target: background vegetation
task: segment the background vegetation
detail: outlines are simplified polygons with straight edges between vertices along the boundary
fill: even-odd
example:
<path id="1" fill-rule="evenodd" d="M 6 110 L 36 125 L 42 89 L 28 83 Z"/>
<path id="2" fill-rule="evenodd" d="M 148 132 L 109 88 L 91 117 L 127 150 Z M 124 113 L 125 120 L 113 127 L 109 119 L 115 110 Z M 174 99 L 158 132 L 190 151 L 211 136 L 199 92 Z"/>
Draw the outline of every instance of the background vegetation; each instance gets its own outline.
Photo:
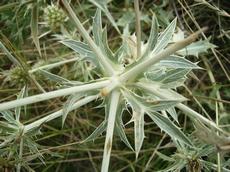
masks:
<path id="1" fill-rule="evenodd" d="M 61 9 L 58 1 L 40 0 L 1 0 L 0 5 L 0 24 L 1 28 L 0 35 L 1 46 L 0 57 L 0 102 L 9 101 L 18 98 L 24 89 L 27 95 L 33 95 L 63 87 L 58 83 L 65 78 L 69 80 L 88 82 L 92 76 L 96 75 L 87 63 L 80 61 L 75 62 L 71 61 L 49 70 L 50 73 L 36 73 L 34 77 L 29 74 L 30 70 L 43 65 L 65 61 L 79 56 L 58 41 L 65 37 L 79 40 L 83 39 L 73 24 Z M 208 26 L 208 30 L 200 37 L 211 42 L 206 46 L 212 47 L 207 52 L 187 57 L 190 61 L 195 62 L 199 61 L 199 65 L 203 70 L 193 70 L 183 86 L 176 90 L 190 100 L 186 102 L 190 107 L 214 122 L 227 132 L 229 132 L 230 112 L 230 73 L 229 69 L 230 41 L 230 2 L 226 0 L 214 0 L 210 1 L 200 0 L 179 0 L 175 1 L 163 0 L 140 0 L 142 36 L 143 40 L 147 41 L 151 26 L 151 20 L 153 13 L 157 18 L 162 31 L 176 16 L 178 21 L 177 25 L 186 36 L 204 26 Z M 100 171 L 105 135 L 101 136 L 93 141 L 82 143 L 104 119 L 105 113 L 103 109 L 99 108 L 101 102 L 99 101 L 84 106 L 70 113 L 67 118 L 63 127 L 61 118 L 45 124 L 37 131 L 36 137 L 28 138 L 25 143 L 27 146 L 22 155 L 17 150 L 20 145 L 16 138 L 14 143 L 0 149 L 0 171 L 14 171 L 15 167 L 19 162 L 23 164 L 22 171 Z M 127 147 L 116 135 L 114 139 L 110 165 L 110 171 L 168 171 L 211 171 L 230 171 L 230 142 L 229 137 L 221 137 L 212 130 L 208 130 L 202 125 L 192 123 L 190 119 L 178 110 L 178 117 L 179 125 L 196 146 L 197 150 L 185 148 L 181 145 L 175 145 L 169 136 L 160 130 L 151 120 L 146 117 L 145 132 L 145 138 L 137 160 L 134 152 Z M 88 32 L 92 30 L 92 19 L 98 6 L 97 1 L 102 9 L 103 25 L 107 27 L 109 45 L 112 50 L 116 50 L 122 41 L 116 27 L 122 30 L 128 23 L 131 31 L 135 33 L 135 14 L 132 0 L 91 1 L 85 0 L 72 0 L 70 4 Z M 23 124 L 27 124 L 61 108 L 68 98 L 62 97 L 30 105 L 26 109 L 21 109 L 20 120 Z M 132 146 L 134 144 L 133 125 L 129 123 L 125 127 L 125 132 Z M 47 6 L 52 4 L 56 6 L 56 13 L 51 16 Z M 0 132 L 4 133 L 3 117 L 0 117 L 1 127 Z M 9 58 L 4 48 L 5 46 L 14 58 Z M 8 135 L 20 138 L 20 135 L 13 135 L 12 131 L 7 131 Z M 131 118 L 127 115 L 124 121 L 125 125 Z M 0 139 L 0 145 L 4 142 L 1 134 Z M 15 63 L 15 59 L 20 63 Z"/>

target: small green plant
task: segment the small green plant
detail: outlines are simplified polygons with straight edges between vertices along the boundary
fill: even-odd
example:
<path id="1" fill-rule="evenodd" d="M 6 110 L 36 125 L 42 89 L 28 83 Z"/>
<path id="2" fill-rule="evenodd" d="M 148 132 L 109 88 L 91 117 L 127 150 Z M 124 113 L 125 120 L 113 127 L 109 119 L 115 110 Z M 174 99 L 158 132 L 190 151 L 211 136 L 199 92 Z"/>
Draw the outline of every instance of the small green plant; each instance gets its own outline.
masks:
<path id="1" fill-rule="evenodd" d="M 137 0 L 135 0 L 136 24 L 136 33 L 131 36 L 127 27 L 125 28 L 122 36 L 123 40 L 119 48 L 114 52 L 108 47 L 107 32 L 106 28 L 102 28 L 101 11 L 102 10 L 98 9 L 93 19 L 92 29 L 93 39 L 87 32 L 67 1 L 63 0 L 63 7 L 86 42 L 70 39 L 61 38 L 60 42 L 73 50 L 80 55 L 81 59 L 85 60 L 95 72 L 96 76 L 92 76 L 90 81 L 85 83 L 81 82 L 71 81 L 54 75 L 51 76 L 62 83 L 64 88 L 3 103 L 0 104 L 0 110 L 6 120 L 11 123 L 6 117 L 13 116 L 11 113 L 5 113 L 10 109 L 58 97 L 70 95 L 62 109 L 26 125 L 13 125 L 16 131 L 21 131 L 22 127 L 24 132 L 20 132 L 20 137 L 24 139 L 33 131 L 39 128 L 42 124 L 62 116 L 62 121 L 63 125 L 69 112 L 97 99 L 103 100 L 101 105 L 105 110 L 105 115 L 104 120 L 89 137 L 84 140 L 84 143 L 95 139 L 106 130 L 106 137 L 104 145 L 103 159 L 101 169 L 102 172 L 107 172 L 109 168 L 110 157 L 112 148 L 114 131 L 118 134 L 121 140 L 131 149 L 135 151 L 137 159 L 142 146 L 145 135 L 145 124 L 144 115 L 149 116 L 158 127 L 170 136 L 175 143 L 191 148 L 195 147 L 193 143 L 179 128 L 174 122 L 178 122 L 178 117 L 175 108 L 178 108 L 195 121 L 199 121 L 224 135 L 224 131 L 218 127 L 215 123 L 199 114 L 182 103 L 186 98 L 176 92 L 177 87 L 182 86 L 188 75 L 192 69 L 201 69 L 197 64 L 185 59 L 184 55 L 194 55 L 205 51 L 213 45 L 205 41 L 194 42 L 198 36 L 204 29 L 192 34 L 186 38 L 176 33 L 176 23 L 177 19 L 174 19 L 163 32 L 159 32 L 158 23 L 157 19 L 153 15 L 151 31 L 147 43 L 142 43 L 141 38 L 140 14 Z M 57 28 L 65 18 L 61 11 L 54 6 L 49 6 L 46 12 L 48 23 L 53 28 Z M 124 111 L 130 112 L 132 116 L 130 122 L 133 122 L 134 128 L 134 149 L 131 145 L 124 131 L 123 115 Z M 51 77 L 50 73 L 44 70 L 66 63 L 66 62 L 37 67 L 37 69 L 31 69 L 28 73 L 42 72 Z M 8 139 L 7 134 L 3 139 L 4 143 Z M 21 146 L 26 146 L 23 141 Z M 17 164 L 23 164 L 20 160 Z"/>

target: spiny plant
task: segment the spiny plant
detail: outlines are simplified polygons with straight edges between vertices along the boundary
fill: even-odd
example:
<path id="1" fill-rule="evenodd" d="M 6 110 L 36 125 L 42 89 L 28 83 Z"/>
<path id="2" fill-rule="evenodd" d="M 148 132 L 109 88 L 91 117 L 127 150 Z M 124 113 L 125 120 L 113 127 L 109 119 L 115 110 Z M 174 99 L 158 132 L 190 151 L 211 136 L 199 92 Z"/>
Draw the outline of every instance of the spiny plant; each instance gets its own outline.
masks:
<path id="1" fill-rule="evenodd" d="M 62 121 L 63 125 L 69 112 L 97 99 L 101 99 L 103 103 L 99 106 L 105 109 L 105 116 L 104 120 L 84 142 L 93 140 L 106 130 L 106 134 L 101 171 L 108 172 L 114 132 L 116 132 L 124 143 L 131 149 L 133 149 L 125 133 L 124 128 L 123 117 L 124 111 L 128 111 L 132 116 L 130 122 L 134 122 L 134 136 L 135 144 L 134 149 L 137 158 L 145 138 L 144 129 L 145 122 L 143 116 L 148 115 L 158 126 L 162 130 L 170 136 L 174 142 L 185 145 L 189 147 L 195 147 L 192 142 L 180 129 L 174 122 L 178 123 L 178 119 L 175 107 L 179 109 L 189 116 L 192 120 L 201 122 L 213 129 L 218 131 L 222 134 L 226 133 L 210 120 L 181 103 L 187 99 L 175 91 L 177 87 L 182 86 L 192 69 L 200 69 L 198 65 L 185 59 L 184 55 L 193 55 L 205 51 L 212 45 L 204 41 L 194 42 L 203 30 L 196 32 L 185 38 L 175 33 L 176 27 L 176 19 L 174 19 L 164 31 L 159 33 L 157 18 L 153 16 L 150 34 L 147 43 L 141 42 L 141 35 L 140 14 L 138 0 L 135 0 L 136 24 L 136 33 L 131 36 L 127 27 L 125 28 L 122 36 L 123 40 L 119 48 L 114 52 L 108 47 L 107 32 L 106 28 L 102 28 L 101 11 L 102 10 L 98 9 L 93 19 L 92 29 L 93 39 L 88 33 L 66 0 L 62 0 L 62 6 L 79 31 L 85 42 L 83 42 L 71 39 L 67 39 L 63 36 L 60 42 L 75 51 L 80 55 L 81 59 L 87 61 L 95 74 L 89 82 L 81 82 L 71 81 L 50 73 L 45 70 L 65 63 L 66 62 L 42 66 L 35 69 L 31 69 L 29 73 L 41 71 L 61 82 L 62 86 L 67 88 L 61 88 L 57 90 L 2 103 L 0 105 L 0 110 L 6 120 L 11 123 L 6 117 L 14 115 L 8 109 L 16 108 L 38 102 L 58 97 L 70 95 L 62 109 L 26 125 L 11 125 L 15 130 L 20 132 L 20 137 L 24 138 L 36 129 L 40 128 L 42 124 L 62 116 Z M 4 142 L 9 139 L 6 135 L 0 139 Z M 22 141 L 22 147 L 27 145 Z M 21 165 L 21 160 L 17 162 Z"/>

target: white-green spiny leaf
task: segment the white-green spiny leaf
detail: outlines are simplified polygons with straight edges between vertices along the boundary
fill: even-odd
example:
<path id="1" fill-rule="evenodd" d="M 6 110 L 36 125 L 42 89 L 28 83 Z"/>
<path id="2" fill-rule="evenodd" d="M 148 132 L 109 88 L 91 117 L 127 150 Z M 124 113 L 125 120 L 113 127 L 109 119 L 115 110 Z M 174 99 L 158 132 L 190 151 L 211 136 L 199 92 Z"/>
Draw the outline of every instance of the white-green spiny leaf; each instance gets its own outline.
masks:
<path id="1" fill-rule="evenodd" d="M 145 76 L 152 81 L 160 83 L 162 88 L 175 88 L 182 85 L 184 82 L 186 78 L 186 76 L 190 71 L 192 69 L 184 68 L 177 68 L 175 69 L 171 68 L 165 69 L 167 68 L 152 68 L 150 72 L 146 73 Z"/>
<path id="2" fill-rule="evenodd" d="M 189 55 L 193 55 L 197 57 L 198 57 L 199 52 L 200 53 L 207 52 L 208 48 L 209 49 L 217 47 L 213 44 L 208 41 L 210 40 L 202 40 L 195 42 L 189 45 L 185 48 L 178 51 L 176 53 L 183 56 Z"/>
<path id="3" fill-rule="evenodd" d="M 163 50 L 169 43 L 170 42 L 175 30 L 176 24 L 176 17 L 170 24 L 161 34 L 159 37 L 155 47 L 153 51 L 154 54 L 156 54 Z"/>
<path id="4" fill-rule="evenodd" d="M 160 128 L 168 134 L 173 138 L 186 144 L 190 146 L 194 146 L 193 145 L 189 138 L 177 127 L 174 123 L 164 116 L 156 112 L 151 112 L 147 113 L 149 116 L 158 126 Z"/>
<path id="5" fill-rule="evenodd" d="M 167 97 L 167 99 L 172 100 L 176 100 L 181 102 L 184 101 L 188 100 L 188 99 L 181 95 L 171 89 L 167 88 L 162 88 L 162 84 L 158 83 L 159 82 L 154 82 L 150 81 L 142 80 L 142 82 L 140 82 L 136 85 L 140 88 L 146 91 L 148 95 L 149 94 L 153 94 L 152 91 L 155 92 L 159 92 L 165 97 Z M 157 96 L 158 98 L 158 95 L 154 95 Z"/>
<path id="6" fill-rule="evenodd" d="M 175 162 L 176 160 L 175 159 L 168 156 L 159 152 L 160 151 L 156 151 L 156 154 L 162 159 L 166 161 Z"/>
<path id="7" fill-rule="evenodd" d="M 6 55 L 9 59 L 10 60 L 16 65 L 21 66 L 21 65 L 17 58 L 14 57 L 8 50 L 0 40 L 0 48 Z"/>
<path id="8" fill-rule="evenodd" d="M 170 108 L 166 110 L 173 119 L 179 124 L 178 119 L 178 115 L 174 107 Z"/>
<path id="9" fill-rule="evenodd" d="M 106 26 L 103 30 L 102 35 L 102 41 L 104 50 L 108 58 L 109 56 L 110 60 L 114 61 L 115 59 L 114 60 L 114 55 L 110 48 L 109 47 L 107 37 L 107 31 Z"/>
<path id="10" fill-rule="evenodd" d="M 124 107 L 125 103 L 124 99 L 121 99 L 120 97 L 120 103 L 117 109 L 117 112 L 115 126 L 115 133 L 119 135 L 121 140 L 132 150 L 133 150 L 133 149 L 130 143 L 129 142 L 127 137 L 124 131 L 124 125 L 122 119 L 122 115 L 125 108 Z"/>
<path id="11" fill-rule="evenodd" d="M 124 130 L 124 126 L 117 122 L 116 121 L 115 128 L 115 132 L 119 135 L 120 139 L 127 145 L 125 146 L 129 147 L 132 151 L 133 149 L 126 135 Z"/>
<path id="12" fill-rule="evenodd" d="M 135 141 L 135 148 L 136 158 L 137 158 L 141 149 L 145 135 L 144 134 L 144 111 L 141 109 L 133 109 L 133 116 L 132 116 L 134 123 L 134 131 L 135 139 L 134 137 Z"/>
<path id="13" fill-rule="evenodd" d="M 119 34 L 120 32 L 114 19 L 110 13 L 107 7 L 107 1 L 105 0 L 88 0 L 92 3 L 105 13 L 105 14 L 114 27 L 118 32 Z"/>
<path id="14" fill-rule="evenodd" d="M 95 54 L 93 52 L 88 45 L 82 42 L 74 40 L 62 40 L 64 41 L 60 41 L 60 42 L 73 50 L 79 54 L 82 59 L 83 57 L 83 60 L 87 60 L 91 62 L 97 67 L 99 66 L 99 64 Z"/>
<path id="15" fill-rule="evenodd" d="M 32 9 L 31 13 L 32 13 L 31 17 L 31 21 L 30 25 L 31 29 L 31 33 L 33 41 L 41 57 L 41 52 L 39 40 L 38 33 L 38 13 L 39 9 L 38 8 L 37 3 L 35 3 L 31 6 L 33 6 Z"/>
<path id="16" fill-rule="evenodd" d="M 147 57 L 151 52 L 154 48 L 157 42 L 158 34 L 158 22 L 156 16 L 153 16 L 152 19 L 151 29 L 149 38 L 147 43 L 147 47 L 143 56 L 143 58 Z"/>
<path id="17" fill-rule="evenodd" d="M 102 134 L 106 129 L 107 125 L 107 121 L 103 121 L 90 135 L 90 136 L 87 137 L 83 142 L 93 141 L 94 140 Z"/>
<path id="18" fill-rule="evenodd" d="M 54 74 L 45 70 L 38 70 L 38 73 L 42 75 L 48 79 L 48 80 L 59 83 L 59 84 L 62 83 L 62 84 L 65 83 L 70 83 L 70 81 L 60 76 Z"/>
<path id="19" fill-rule="evenodd" d="M 92 30 L 95 42 L 99 47 L 103 53 L 106 57 L 113 61 L 114 60 L 112 51 L 110 49 L 108 45 L 107 35 L 107 31 L 106 26 L 103 30 L 102 27 L 101 14 L 101 10 L 99 9 L 97 9 L 96 13 L 93 20 L 93 28 Z"/>
<path id="20" fill-rule="evenodd" d="M 182 68 L 187 69 L 185 68 L 190 69 L 201 69 L 197 64 L 193 63 L 186 59 L 182 57 L 174 55 L 172 55 L 162 60 L 158 63 L 155 66 L 171 68 Z"/>
<path id="21" fill-rule="evenodd" d="M 21 90 L 18 96 L 17 95 L 17 99 L 20 99 L 26 96 L 27 94 L 27 90 L 28 92 L 27 87 L 28 86 L 24 86 Z M 16 107 L 15 110 L 15 117 L 17 121 L 19 121 L 21 112 L 21 107 Z"/>
<path id="22" fill-rule="evenodd" d="M 59 41 L 63 44 L 70 48 L 76 52 L 81 55 L 82 58 L 85 58 L 90 60 L 96 65 L 99 63 L 97 62 L 95 54 L 91 51 L 90 47 L 86 44 L 85 43 L 74 40 L 62 40 L 64 41 Z"/>
<path id="23" fill-rule="evenodd" d="M 14 116 L 12 112 L 8 110 L 4 111 L 1 111 L 0 113 L 1 113 L 3 118 L 7 121 L 10 123 L 8 124 L 12 124 L 17 125 L 17 123 L 15 119 L 14 120 Z"/>
<path id="24" fill-rule="evenodd" d="M 125 91 L 123 94 L 127 101 L 130 105 L 134 110 L 137 109 L 141 109 L 145 112 L 151 111 L 152 112 L 166 110 L 172 107 L 173 107 L 181 101 L 177 100 L 167 100 L 151 99 L 142 97 L 136 94 L 131 92 Z"/>
<path id="25" fill-rule="evenodd" d="M 101 14 L 101 10 L 99 9 L 98 8 L 93 19 L 93 28 L 92 30 L 95 43 L 99 46 L 101 45 L 102 37 L 102 27 Z"/>
<path id="26" fill-rule="evenodd" d="M 84 94 L 78 93 L 80 94 L 75 94 L 70 96 L 64 105 L 62 119 L 62 126 L 64 126 L 64 123 L 68 114 L 72 109 L 72 106 L 79 100 L 85 96 Z"/>

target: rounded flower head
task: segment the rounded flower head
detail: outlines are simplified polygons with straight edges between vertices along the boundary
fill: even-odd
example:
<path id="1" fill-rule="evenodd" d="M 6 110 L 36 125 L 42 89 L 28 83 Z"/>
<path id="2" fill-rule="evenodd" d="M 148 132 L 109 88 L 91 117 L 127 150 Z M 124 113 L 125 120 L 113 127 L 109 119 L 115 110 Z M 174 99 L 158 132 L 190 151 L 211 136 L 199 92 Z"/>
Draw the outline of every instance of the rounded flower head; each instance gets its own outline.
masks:
<path id="1" fill-rule="evenodd" d="M 12 83 L 19 84 L 25 84 L 28 80 L 28 78 L 26 72 L 20 67 L 15 67 L 11 69 L 9 74 L 9 78 Z"/>
<path id="2" fill-rule="evenodd" d="M 53 4 L 45 8 L 45 19 L 49 27 L 53 30 L 58 30 L 61 26 L 66 21 L 67 17 L 62 9 L 61 9 L 57 6 Z"/>

